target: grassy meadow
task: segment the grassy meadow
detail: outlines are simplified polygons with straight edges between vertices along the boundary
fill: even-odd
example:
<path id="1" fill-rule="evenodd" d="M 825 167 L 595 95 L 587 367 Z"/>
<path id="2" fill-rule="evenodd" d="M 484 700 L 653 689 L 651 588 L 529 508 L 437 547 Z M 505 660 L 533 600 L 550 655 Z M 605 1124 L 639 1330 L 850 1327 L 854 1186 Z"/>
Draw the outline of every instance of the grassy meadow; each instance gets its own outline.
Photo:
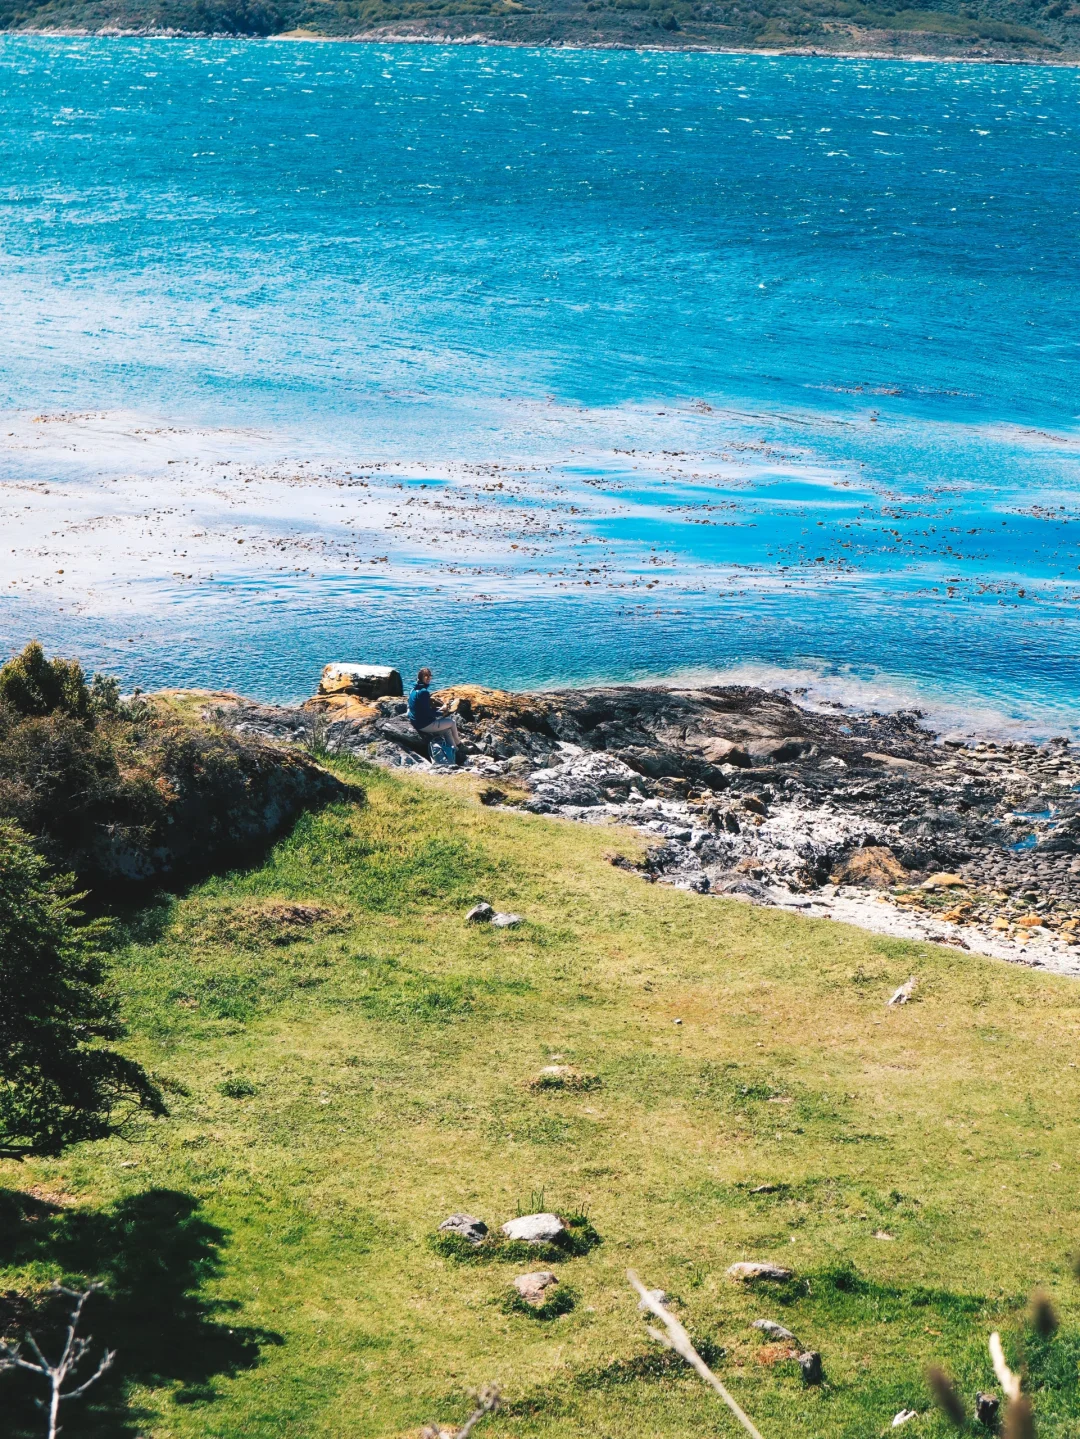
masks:
<path id="1" fill-rule="evenodd" d="M 490 1439 L 736 1433 L 732 1419 L 692 1373 L 648 1339 L 625 1270 L 662 1289 L 765 1436 L 881 1436 L 901 1408 L 919 1409 L 905 1436 L 944 1435 L 948 1423 L 930 1408 L 923 1367 L 940 1361 L 968 1401 L 994 1385 L 985 1338 L 997 1326 L 1034 1399 L 1040 1436 L 1080 1435 L 1080 1285 L 1076 1281 L 1080 986 L 968 954 L 649 885 L 605 861 L 610 852 L 636 853 L 634 834 L 483 808 L 467 777 L 411 778 L 340 764 L 365 797 L 307 817 L 264 860 L 127 915 L 113 961 L 130 1028 L 128 1050 L 165 1082 L 172 1114 L 47 1160 L 0 1161 L 0 1291 L 35 1291 L 57 1276 L 104 1279 L 109 1295 L 91 1301 L 89 1329 L 119 1350 L 114 1376 L 64 1414 L 65 1439 L 364 1439 L 462 1422 L 472 1389 L 497 1381 L 506 1405 L 477 1431 Z M 538 1208 L 586 1214 L 602 1242 L 553 1266 L 576 1296 L 572 1310 L 544 1321 L 506 1307 L 511 1278 L 536 1264 L 445 1257 L 429 1241 L 444 1216 L 465 1210 L 497 1225 Z M 758 1317 L 777 1319 L 824 1356 L 825 1384 L 805 1389 L 796 1362 L 749 1326 Z M 0 1398 L 12 1436 L 42 1432 L 25 1378 L 2 1377 Z M 791 1282 L 739 1287 L 724 1272 L 740 1259 L 771 1259 L 794 1269 Z M 566 1062 L 601 1082 L 580 1092 L 531 1090 L 528 1081 L 550 1062 Z M 1047 1342 L 1028 1326 L 1027 1298 L 1037 1284 L 1053 1296 L 1063 1327 Z M 514 931 L 466 926 L 463 913 L 480 897 L 527 917 Z M 921 981 L 912 1004 L 886 1010 L 887 997 L 913 973 Z"/>

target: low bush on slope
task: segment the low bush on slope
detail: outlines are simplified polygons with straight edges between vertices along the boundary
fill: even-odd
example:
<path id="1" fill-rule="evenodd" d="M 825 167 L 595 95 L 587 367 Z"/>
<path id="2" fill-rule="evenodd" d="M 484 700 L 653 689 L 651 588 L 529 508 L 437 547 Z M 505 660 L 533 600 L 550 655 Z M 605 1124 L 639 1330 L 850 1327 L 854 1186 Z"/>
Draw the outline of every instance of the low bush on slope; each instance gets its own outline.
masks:
<path id="1" fill-rule="evenodd" d="M 43 855 L 59 869 L 73 871 L 92 888 L 201 871 L 234 862 L 280 831 L 303 807 L 342 795 L 343 785 L 302 755 L 284 752 L 187 719 L 159 700 L 121 700 L 116 683 L 98 675 L 89 682 L 77 662 L 46 658 L 39 644 L 32 644 L 0 669 L 0 818 L 11 819 L 33 837 Z"/>

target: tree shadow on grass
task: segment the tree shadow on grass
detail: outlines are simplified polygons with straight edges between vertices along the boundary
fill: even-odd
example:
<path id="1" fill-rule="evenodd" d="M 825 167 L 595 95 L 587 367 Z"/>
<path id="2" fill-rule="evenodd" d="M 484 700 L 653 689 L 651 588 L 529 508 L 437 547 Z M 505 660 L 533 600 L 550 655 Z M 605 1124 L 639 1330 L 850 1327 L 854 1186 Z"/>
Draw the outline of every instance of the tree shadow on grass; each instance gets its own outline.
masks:
<path id="1" fill-rule="evenodd" d="M 66 1439 L 120 1439 L 137 1434 L 139 1416 L 126 1401 L 131 1384 L 171 1388 L 176 1403 L 207 1402 L 215 1397 L 214 1380 L 257 1366 L 264 1346 L 282 1344 L 281 1336 L 266 1330 L 228 1323 L 239 1303 L 208 1298 L 201 1291 L 220 1271 L 226 1233 L 201 1215 L 197 1198 L 175 1190 L 153 1189 L 121 1200 L 106 1210 L 68 1209 L 21 1192 L 0 1189 L 0 1265 L 31 1267 L 43 1275 L 36 1292 L 0 1295 L 0 1327 L 11 1340 L 31 1329 L 49 1358 L 62 1346 L 66 1315 L 63 1303 L 46 1295 L 46 1285 L 59 1271 L 70 1288 L 99 1280 L 105 1289 L 88 1302 L 82 1331 L 93 1335 L 93 1351 L 80 1372 L 86 1378 L 104 1347 L 118 1351 L 113 1369 L 83 1398 L 63 1408 Z M 0 1377 L 0 1405 L 7 1406 L 10 1439 L 42 1435 L 42 1416 L 32 1400 L 45 1394 L 45 1382 L 21 1372 Z"/>

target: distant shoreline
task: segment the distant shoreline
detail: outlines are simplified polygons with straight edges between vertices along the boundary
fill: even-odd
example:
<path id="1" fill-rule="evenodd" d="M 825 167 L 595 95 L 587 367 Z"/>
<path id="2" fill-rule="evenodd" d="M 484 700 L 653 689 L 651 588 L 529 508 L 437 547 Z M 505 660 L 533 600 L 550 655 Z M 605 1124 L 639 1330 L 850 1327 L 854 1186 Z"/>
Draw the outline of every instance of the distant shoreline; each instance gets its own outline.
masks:
<path id="1" fill-rule="evenodd" d="M 515 39 L 477 34 L 458 36 L 417 33 L 391 33 L 363 32 L 352 35 L 329 35 L 300 30 L 261 35 L 166 28 L 124 29 L 104 26 L 97 29 L 73 27 L 40 28 L 24 27 L 17 29 L 0 29 L 0 35 L 55 39 L 99 39 L 226 40 L 265 43 L 283 41 L 375 45 L 439 45 L 461 47 L 582 51 L 624 51 L 630 53 L 666 55 L 706 54 L 830 60 L 878 60 L 905 63 L 1080 68 L 1080 56 L 1022 56 L 901 53 L 894 50 L 868 49 L 829 50 L 814 47 L 756 48 L 707 44 L 632 44 L 602 39 L 595 42 Z"/>

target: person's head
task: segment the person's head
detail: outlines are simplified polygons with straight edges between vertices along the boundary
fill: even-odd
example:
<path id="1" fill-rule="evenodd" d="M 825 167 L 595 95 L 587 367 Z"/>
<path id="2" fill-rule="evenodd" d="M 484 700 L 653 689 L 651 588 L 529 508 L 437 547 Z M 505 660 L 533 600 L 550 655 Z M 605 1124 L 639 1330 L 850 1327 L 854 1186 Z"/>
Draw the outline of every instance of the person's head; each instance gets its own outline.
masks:
<path id="1" fill-rule="evenodd" d="M 431 669 L 427 667 L 423 667 L 418 671 L 417 680 L 417 685 L 424 686 L 430 685 L 432 678 L 432 673 Z"/>

